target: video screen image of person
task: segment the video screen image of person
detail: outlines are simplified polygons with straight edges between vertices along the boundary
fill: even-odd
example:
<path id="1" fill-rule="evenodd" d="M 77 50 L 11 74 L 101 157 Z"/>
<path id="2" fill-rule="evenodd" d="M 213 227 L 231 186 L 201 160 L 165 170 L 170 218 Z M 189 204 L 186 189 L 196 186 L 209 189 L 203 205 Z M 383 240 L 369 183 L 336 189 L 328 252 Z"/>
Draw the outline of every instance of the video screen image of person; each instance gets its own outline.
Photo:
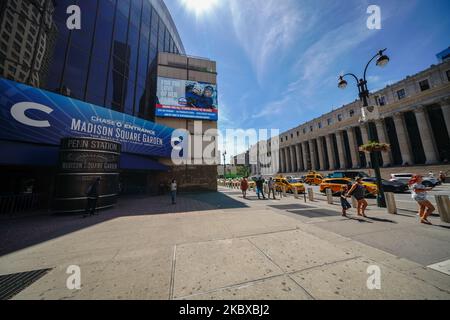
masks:
<path id="1" fill-rule="evenodd" d="M 213 86 L 208 85 L 203 88 L 200 84 L 196 83 L 197 84 L 190 84 L 186 86 L 186 95 L 187 105 L 191 107 L 197 108 L 210 109 L 215 109 L 214 102 L 214 96 L 215 90 Z"/>

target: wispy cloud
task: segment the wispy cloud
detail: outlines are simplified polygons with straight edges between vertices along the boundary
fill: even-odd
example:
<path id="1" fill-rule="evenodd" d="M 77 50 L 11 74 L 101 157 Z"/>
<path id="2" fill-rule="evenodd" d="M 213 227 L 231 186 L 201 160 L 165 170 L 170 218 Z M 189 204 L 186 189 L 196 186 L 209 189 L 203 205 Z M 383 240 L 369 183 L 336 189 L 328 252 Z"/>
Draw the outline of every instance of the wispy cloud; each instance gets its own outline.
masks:
<path id="1" fill-rule="evenodd" d="M 276 56 L 279 58 L 294 41 L 301 31 L 305 29 L 300 27 L 305 18 L 297 8 L 296 1 L 292 0 L 267 0 L 263 1 L 259 0 L 230 0 L 229 2 L 233 21 L 234 31 L 241 45 L 245 51 L 255 70 L 256 77 L 261 84 L 270 61 Z"/>

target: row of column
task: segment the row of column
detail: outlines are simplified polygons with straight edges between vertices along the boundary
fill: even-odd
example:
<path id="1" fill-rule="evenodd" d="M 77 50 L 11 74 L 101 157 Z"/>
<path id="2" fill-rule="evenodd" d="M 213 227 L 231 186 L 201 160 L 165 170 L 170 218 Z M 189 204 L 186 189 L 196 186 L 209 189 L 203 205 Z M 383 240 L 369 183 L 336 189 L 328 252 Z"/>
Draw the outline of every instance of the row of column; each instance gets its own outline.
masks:
<path id="1" fill-rule="evenodd" d="M 280 149 L 280 168 L 282 173 L 303 172 L 311 170 L 325 170 L 350 169 L 345 165 L 350 163 L 352 168 L 361 168 L 361 158 L 366 156 L 366 161 L 367 167 L 370 163 L 370 155 L 366 153 L 362 155 L 359 151 L 358 141 L 355 131 L 355 127 L 350 127 L 310 140 L 286 147 Z M 411 144 L 417 139 L 421 139 L 426 159 L 426 164 L 436 164 L 439 160 L 439 155 L 434 140 L 431 125 L 427 115 L 426 110 L 422 105 L 413 109 L 416 118 L 420 137 L 409 137 L 403 113 L 394 113 L 393 119 L 403 164 L 414 164 L 411 148 Z M 389 140 L 384 119 L 375 120 L 375 126 L 378 137 L 378 141 L 382 142 L 389 143 Z M 446 103 L 441 106 L 445 122 L 448 132 L 450 132 L 450 104 Z M 360 125 L 362 143 L 365 144 L 369 142 L 369 128 L 367 124 Z M 393 156 L 392 151 L 382 152 L 383 166 L 389 166 L 393 164 Z M 347 159 L 347 153 L 345 148 L 343 131 L 347 132 L 348 141 L 350 149 L 350 159 Z M 335 150 L 333 134 L 336 138 L 337 151 Z M 335 165 L 335 163 L 340 163 L 339 169 Z M 318 148 L 316 153 L 316 145 Z"/>

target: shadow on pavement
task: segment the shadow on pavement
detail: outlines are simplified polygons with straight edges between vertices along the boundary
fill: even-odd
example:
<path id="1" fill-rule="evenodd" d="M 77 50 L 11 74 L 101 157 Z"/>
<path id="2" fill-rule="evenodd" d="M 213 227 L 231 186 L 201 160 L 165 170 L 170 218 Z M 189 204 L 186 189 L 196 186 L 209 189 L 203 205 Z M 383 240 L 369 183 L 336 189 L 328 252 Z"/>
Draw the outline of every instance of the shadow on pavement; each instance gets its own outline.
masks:
<path id="1" fill-rule="evenodd" d="M 114 208 L 101 211 L 99 215 L 82 218 L 83 214 L 73 214 L 67 215 L 45 213 L 37 215 L 20 217 L 13 217 L 9 219 L 2 219 L 0 222 L 0 256 L 4 255 L 87 228 L 97 225 L 110 220 L 125 217 L 151 215 L 183 213 L 222 209 L 248 208 L 245 203 L 236 200 L 222 193 L 210 192 L 212 193 L 194 194 L 179 194 L 176 205 L 172 205 L 169 196 L 147 197 L 140 196 L 126 197 L 122 197 Z"/>

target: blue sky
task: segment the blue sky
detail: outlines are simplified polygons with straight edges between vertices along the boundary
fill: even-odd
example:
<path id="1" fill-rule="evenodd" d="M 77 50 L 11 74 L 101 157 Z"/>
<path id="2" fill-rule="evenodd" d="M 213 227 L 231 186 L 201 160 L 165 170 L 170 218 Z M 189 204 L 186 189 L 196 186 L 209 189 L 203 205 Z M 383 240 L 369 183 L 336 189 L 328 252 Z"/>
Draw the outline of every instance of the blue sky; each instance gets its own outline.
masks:
<path id="1" fill-rule="evenodd" d="M 369 89 L 373 91 L 424 69 L 437 62 L 435 54 L 450 46 L 450 0 L 377 0 L 373 1 L 349 0 L 342 1 L 306 0 L 210 0 L 213 4 L 210 9 L 199 14 L 195 10 L 195 6 L 207 0 L 165 0 L 177 26 L 188 54 L 217 60 L 218 74 L 220 130 L 231 128 L 275 128 L 282 132 L 355 100 L 357 96 L 357 89 L 353 85 L 344 90 L 337 89 L 337 76 L 343 72 L 362 73 L 366 62 L 380 49 L 386 48 L 392 62 L 384 69 L 373 66 L 369 71 Z M 366 25 L 368 5 L 380 5 L 382 17 L 382 30 L 369 30 Z"/>

